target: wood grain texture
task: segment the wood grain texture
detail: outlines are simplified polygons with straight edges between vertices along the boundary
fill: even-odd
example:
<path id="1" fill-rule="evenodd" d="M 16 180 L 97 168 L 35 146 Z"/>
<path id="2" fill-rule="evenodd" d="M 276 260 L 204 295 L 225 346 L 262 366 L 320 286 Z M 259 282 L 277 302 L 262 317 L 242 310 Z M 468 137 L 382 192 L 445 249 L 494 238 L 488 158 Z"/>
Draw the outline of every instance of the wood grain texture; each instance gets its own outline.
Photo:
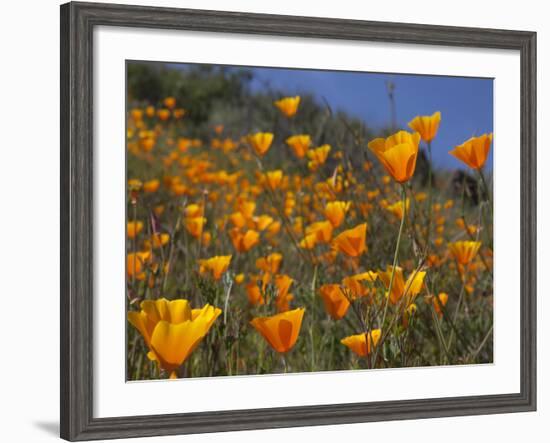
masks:
<path id="1" fill-rule="evenodd" d="M 531 32 L 303 17 L 81 3 L 69 3 L 61 6 L 61 197 L 61 341 L 61 437 L 70 441 L 304 426 L 527 411 L 536 410 L 536 34 Z M 521 60 L 521 217 L 521 392 L 517 394 L 362 403 L 232 411 L 219 411 L 183 414 L 102 418 L 93 418 L 93 130 L 92 79 L 93 28 L 100 25 L 183 30 L 226 32 L 283 36 L 456 46 L 461 47 L 509 49 L 520 51 Z"/>

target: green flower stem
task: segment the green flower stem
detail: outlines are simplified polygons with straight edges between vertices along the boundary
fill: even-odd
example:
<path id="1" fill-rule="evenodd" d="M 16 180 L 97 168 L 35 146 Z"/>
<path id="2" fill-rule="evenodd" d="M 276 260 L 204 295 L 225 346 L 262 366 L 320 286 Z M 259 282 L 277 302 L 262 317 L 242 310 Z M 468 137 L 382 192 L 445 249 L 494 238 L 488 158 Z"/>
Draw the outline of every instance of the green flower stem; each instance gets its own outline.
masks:
<path id="1" fill-rule="evenodd" d="M 381 324 L 380 325 L 380 329 L 384 328 L 384 325 L 387 315 L 388 308 L 395 275 L 395 271 L 398 261 L 399 250 L 402 234 L 403 229 L 405 222 L 407 212 L 406 209 L 406 190 L 404 185 L 402 185 L 402 203 L 403 211 L 399 230 L 397 238 L 393 261 L 392 270 L 388 287 L 388 292 L 386 297 L 383 315 Z M 376 349 L 372 363 L 373 367 L 376 363 L 379 348 L 380 349 L 384 342 L 381 340 L 376 347 Z"/>
<path id="2" fill-rule="evenodd" d="M 431 142 L 427 142 L 428 160 L 428 201 L 427 220 L 427 224 L 424 254 L 427 256 L 429 249 L 431 229 L 432 215 L 433 208 L 432 205 L 433 192 L 432 175 L 432 161 Z"/>
<path id="3" fill-rule="evenodd" d="M 134 256 L 133 257 L 133 262 L 132 283 L 132 290 L 135 292 L 137 265 L 137 231 L 136 227 L 137 221 L 137 201 L 132 201 L 133 210 L 134 236 L 132 242 L 132 247 Z"/>

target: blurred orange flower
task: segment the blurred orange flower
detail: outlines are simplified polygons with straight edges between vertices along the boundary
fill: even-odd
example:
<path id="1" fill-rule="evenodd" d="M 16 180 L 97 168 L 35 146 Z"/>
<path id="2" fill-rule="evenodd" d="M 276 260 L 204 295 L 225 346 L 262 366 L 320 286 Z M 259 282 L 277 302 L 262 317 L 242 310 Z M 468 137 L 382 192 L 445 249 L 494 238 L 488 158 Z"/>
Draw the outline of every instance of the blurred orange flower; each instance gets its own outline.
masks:
<path id="1" fill-rule="evenodd" d="M 358 297 L 362 297 L 366 295 L 370 292 L 369 288 L 365 287 L 362 282 L 374 283 L 378 276 L 377 272 L 370 271 L 346 277 L 342 281 L 342 285 L 346 291 L 346 295 L 351 298 L 354 299 Z"/>
<path id="2" fill-rule="evenodd" d="M 375 329 L 365 334 L 365 333 L 349 336 L 341 340 L 341 343 L 350 348 L 353 352 L 359 356 L 364 357 L 370 354 L 372 350 L 372 348 L 376 346 L 381 336 L 381 329 Z"/>
<path id="3" fill-rule="evenodd" d="M 286 142 L 289 147 L 291 147 L 295 155 L 299 158 L 305 157 L 308 150 L 311 144 L 311 136 L 304 134 L 294 135 L 286 139 Z"/>
<path id="4" fill-rule="evenodd" d="M 239 252 L 246 252 L 259 243 L 259 234 L 257 231 L 250 229 L 245 232 L 241 232 L 239 228 L 234 228 L 229 231 L 229 235 L 233 244 L 234 248 Z"/>
<path id="5" fill-rule="evenodd" d="M 487 159 L 493 137 L 493 133 L 489 134 L 484 134 L 478 137 L 473 137 L 464 142 L 462 145 L 457 146 L 452 150 L 449 153 L 473 169 L 482 169 Z"/>
<path id="6" fill-rule="evenodd" d="M 232 255 L 228 255 L 226 256 L 215 256 L 205 260 L 200 260 L 200 273 L 211 272 L 214 279 L 218 281 L 221 277 L 227 270 L 231 261 Z"/>
<path id="7" fill-rule="evenodd" d="M 149 251 L 144 252 L 130 253 L 127 256 L 127 273 L 129 277 L 133 277 L 139 280 L 144 280 L 146 276 L 145 272 L 143 270 L 144 266 L 149 259 L 151 255 Z"/>
<path id="8" fill-rule="evenodd" d="M 137 179 L 129 179 L 128 182 L 128 190 L 132 192 L 136 192 L 141 190 L 143 186 L 143 184 L 141 180 Z"/>
<path id="9" fill-rule="evenodd" d="M 291 350 L 294 346 L 297 340 L 300 330 L 305 309 L 299 308 L 294 310 L 281 313 L 268 317 L 256 317 L 251 322 L 252 326 L 259 332 L 275 351 L 281 353 L 285 353 Z"/>
<path id="10" fill-rule="evenodd" d="M 196 217 L 186 217 L 184 221 L 184 225 L 189 234 L 195 238 L 200 238 L 202 234 L 204 226 L 207 220 L 207 219 L 201 216 Z"/>
<path id="11" fill-rule="evenodd" d="M 275 171 L 270 171 L 266 172 L 265 177 L 265 181 L 268 186 L 271 190 L 275 190 L 279 187 L 281 183 L 283 178 L 283 174 L 282 170 L 273 170 Z"/>
<path id="12" fill-rule="evenodd" d="M 473 241 L 458 241 L 453 243 L 449 243 L 448 247 L 451 253 L 458 263 L 462 265 L 466 265 L 474 259 L 478 252 L 481 246 L 481 242 Z"/>
<path id="13" fill-rule="evenodd" d="M 330 221 L 321 221 L 319 222 L 315 222 L 306 227 L 305 231 L 306 237 L 310 235 L 315 235 L 316 239 L 316 243 L 328 243 L 332 238 L 333 226 Z"/>
<path id="14" fill-rule="evenodd" d="M 392 213 L 394 215 L 400 220 L 403 216 L 403 204 L 402 200 L 400 200 L 388 206 L 387 205 L 385 209 Z M 410 199 L 406 197 L 405 205 L 406 211 L 408 214 L 409 210 L 410 204 Z"/>
<path id="15" fill-rule="evenodd" d="M 269 227 L 273 222 L 274 221 L 272 217 L 264 214 L 253 218 L 253 221 L 255 225 L 255 228 L 259 231 L 263 231 Z"/>
<path id="16" fill-rule="evenodd" d="M 272 253 L 266 256 L 258 258 L 255 263 L 257 268 L 265 272 L 268 272 L 274 274 L 278 273 L 283 257 L 281 253 Z"/>
<path id="17" fill-rule="evenodd" d="M 169 242 L 170 238 L 170 235 L 166 233 L 156 233 L 151 236 L 151 241 L 154 248 L 159 248 L 165 245 Z"/>
<path id="18" fill-rule="evenodd" d="M 158 109 L 157 112 L 157 116 L 160 120 L 165 121 L 169 119 L 170 117 L 170 110 L 166 109 Z"/>
<path id="19" fill-rule="evenodd" d="M 307 151 L 307 155 L 310 160 L 308 164 L 309 169 L 313 171 L 317 170 L 319 166 L 325 163 L 329 153 L 331 149 L 331 145 L 325 144 L 317 148 L 313 149 Z"/>
<path id="20" fill-rule="evenodd" d="M 333 245 L 340 251 L 351 257 L 358 257 L 362 254 L 367 251 L 366 236 L 367 224 L 363 223 L 352 229 L 346 230 L 339 234 L 333 241 Z"/>
<path id="21" fill-rule="evenodd" d="M 250 304 L 255 305 L 264 305 L 265 302 L 264 295 L 266 292 L 267 286 L 271 279 L 271 274 L 265 273 L 260 276 L 254 275 L 250 276 L 250 282 L 246 286 L 246 290 L 248 299 Z"/>
<path id="22" fill-rule="evenodd" d="M 160 185 L 160 181 L 157 179 L 153 179 L 143 183 L 143 191 L 146 193 L 153 193 L 155 192 L 159 189 Z"/>
<path id="23" fill-rule="evenodd" d="M 448 298 L 448 294 L 444 292 L 438 293 L 437 300 L 434 296 L 432 301 L 434 308 L 435 311 L 439 317 L 442 317 L 443 313 L 443 307 L 447 304 Z"/>
<path id="24" fill-rule="evenodd" d="M 413 130 L 419 133 L 421 137 L 425 142 L 429 142 L 433 140 L 437 134 L 441 118 L 441 113 L 438 111 L 430 116 L 417 116 L 407 124 Z"/>
<path id="25" fill-rule="evenodd" d="M 277 291 L 275 303 L 279 312 L 284 312 L 289 310 L 289 302 L 293 299 L 293 295 L 288 293 L 291 286 L 294 280 L 287 275 L 281 274 L 275 276 L 274 283 Z"/>
<path id="26" fill-rule="evenodd" d="M 325 309 L 327 312 L 333 319 L 338 320 L 344 317 L 348 310 L 350 305 L 349 301 L 342 291 L 340 285 L 336 284 L 324 284 L 319 289 L 320 294 L 323 299 Z"/>
<path id="27" fill-rule="evenodd" d="M 406 183 L 413 175 L 415 170 L 420 138 L 420 134 L 400 131 L 395 134 L 387 138 L 378 138 L 368 143 L 368 146 L 376 156 L 393 179 L 399 183 Z"/>
<path id="28" fill-rule="evenodd" d="M 259 133 L 252 134 L 248 136 L 248 142 L 258 156 L 264 156 L 270 148 L 273 140 L 274 135 L 271 133 L 267 133 L 257 132 Z"/>
<path id="29" fill-rule="evenodd" d="M 396 267 L 391 292 L 389 295 L 391 304 L 396 304 L 406 295 L 409 300 L 413 300 L 421 291 L 424 285 L 424 280 L 426 273 L 425 271 L 412 272 L 405 282 L 402 267 Z M 393 268 L 392 266 L 387 266 L 386 271 L 378 271 L 378 276 L 388 290 Z"/>
<path id="30" fill-rule="evenodd" d="M 139 221 L 132 221 L 127 223 L 127 236 L 132 239 L 136 237 L 142 230 L 144 225 L 143 226 L 143 222 Z"/>
<path id="31" fill-rule="evenodd" d="M 350 207 L 351 203 L 352 202 L 335 201 L 331 202 L 328 202 L 325 207 L 324 212 L 325 217 L 329 220 L 333 227 L 339 227 L 344 220 L 346 214 Z"/>
<path id="32" fill-rule="evenodd" d="M 285 97 L 281 99 L 274 102 L 274 105 L 280 110 L 282 114 L 289 118 L 294 116 L 297 112 L 300 101 L 300 96 L 293 97 Z"/>
<path id="33" fill-rule="evenodd" d="M 192 218 L 199 217 L 203 216 L 203 209 L 202 205 L 201 205 L 193 203 L 192 204 L 188 204 L 184 209 L 184 214 L 186 218 Z"/>
<path id="34" fill-rule="evenodd" d="M 315 247 L 317 243 L 317 233 L 314 232 L 307 235 L 300 241 L 299 246 L 302 248 L 310 250 L 314 248 L 316 248 Z"/>
<path id="35" fill-rule="evenodd" d="M 179 119 L 183 117 L 186 113 L 185 109 L 181 108 L 176 108 L 178 109 L 174 109 L 173 114 L 173 115 L 175 119 Z"/>
<path id="36" fill-rule="evenodd" d="M 172 109 L 175 107 L 176 103 L 176 99 L 174 97 L 168 96 L 170 97 L 166 97 L 163 101 L 164 106 L 166 106 L 166 108 Z"/>

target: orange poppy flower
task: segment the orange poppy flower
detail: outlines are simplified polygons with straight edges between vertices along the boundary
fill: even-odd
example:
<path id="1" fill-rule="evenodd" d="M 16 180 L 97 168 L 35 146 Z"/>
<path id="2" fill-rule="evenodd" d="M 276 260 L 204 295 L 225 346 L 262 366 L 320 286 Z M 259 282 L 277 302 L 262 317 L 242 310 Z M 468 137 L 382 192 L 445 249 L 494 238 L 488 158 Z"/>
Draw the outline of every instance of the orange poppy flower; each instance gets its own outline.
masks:
<path id="1" fill-rule="evenodd" d="M 306 227 L 305 232 L 306 236 L 314 234 L 316 237 L 316 243 L 328 243 L 332 239 L 333 227 L 330 221 L 326 221 L 315 222 Z"/>
<path id="2" fill-rule="evenodd" d="M 341 225 L 344 220 L 346 214 L 350 207 L 351 203 L 352 202 L 334 201 L 326 204 L 324 211 L 325 216 L 335 228 Z"/>
<path id="3" fill-rule="evenodd" d="M 289 147 L 291 147 L 295 155 L 299 158 L 304 158 L 311 144 L 311 136 L 304 134 L 299 135 L 294 135 L 286 139 L 286 142 Z"/>
<path id="4" fill-rule="evenodd" d="M 205 214 L 204 213 L 202 205 L 193 203 L 186 206 L 185 206 L 184 210 L 184 214 L 186 218 L 190 218 L 201 217 Z"/>
<path id="5" fill-rule="evenodd" d="M 283 114 L 288 118 L 293 117 L 297 112 L 300 101 L 300 96 L 293 97 L 286 97 L 281 99 L 274 102 L 274 104 L 281 112 Z"/>
<path id="6" fill-rule="evenodd" d="M 333 319 L 338 320 L 344 317 L 348 310 L 350 305 L 349 301 L 342 291 L 340 285 L 336 284 L 324 284 L 319 289 L 320 294 L 323 299 L 325 309 L 327 312 Z"/>
<path id="7" fill-rule="evenodd" d="M 128 182 L 128 190 L 131 192 L 137 192 L 141 190 L 143 185 L 142 181 L 138 179 L 129 179 Z"/>
<path id="8" fill-rule="evenodd" d="M 430 142 L 437 134 L 441 118 L 441 113 L 438 111 L 430 116 L 416 116 L 413 120 L 408 123 L 408 126 L 414 131 L 418 132 L 423 140 L 426 142 Z"/>
<path id="9" fill-rule="evenodd" d="M 141 312 L 128 312 L 128 320 L 140 333 L 149 349 L 148 358 L 158 363 L 159 367 L 167 371 L 173 372 L 170 378 L 175 378 L 175 372 L 198 346 L 222 311 L 220 309 L 207 304 L 202 309 L 191 309 L 190 303 L 183 299 L 169 301 L 164 298 L 156 300 L 144 300 L 141 304 Z"/>
<path id="10" fill-rule="evenodd" d="M 166 108 L 172 109 L 174 108 L 176 104 L 176 100 L 175 98 L 170 96 L 171 97 L 166 97 L 163 101 L 164 106 L 166 106 Z"/>
<path id="11" fill-rule="evenodd" d="M 307 155 L 310 160 L 308 164 L 309 169 L 313 171 L 317 170 L 319 166 L 325 163 L 331 148 L 330 144 L 326 144 L 311 150 L 307 151 Z"/>
<path id="12" fill-rule="evenodd" d="M 387 210 L 397 217 L 400 220 L 403 216 L 403 202 L 404 201 L 400 200 L 390 205 L 388 205 L 384 208 Z M 409 212 L 410 204 L 410 199 L 406 198 L 405 204 L 405 208 L 407 213 Z"/>
<path id="13" fill-rule="evenodd" d="M 481 246 L 481 242 L 471 241 L 457 241 L 459 242 L 449 243 L 448 246 L 449 250 L 458 263 L 462 265 L 466 265 L 474 259 L 478 252 Z"/>
<path id="14" fill-rule="evenodd" d="M 170 238 L 170 235 L 166 233 L 156 233 L 151 236 L 151 242 L 154 248 L 159 248 L 165 245 L 169 242 Z"/>
<path id="15" fill-rule="evenodd" d="M 259 132 L 248 136 L 248 142 L 258 156 L 264 156 L 270 148 L 273 140 L 274 134 L 270 133 L 265 133 Z"/>
<path id="16" fill-rule="evenodd" d="M 432 301 L 434 308 L 435 311 L 439 317 L 442 317 L 443 313 L 443 307 L 446 306 L 448 299 L 448 294 L 444 292 L 438 293 L 437 300 L 434 296 L 432 300 Z"/>
<path id="17" fill-rule="evenodd" d="M 158 109 L 157 112 L 157 116 L 160 120 L 165 121 L 169 119 L 170 117 L 170 110 L 166 109 Z"/>
<path id="18" fill-rule="evenodd" d="M 184 225 L 189 234 L 195 238 L 200 238 L 203 232 L 204 226 L 207 220 L 205 217 L 199 216 L 197 217 L 186 217 L 184 220 Z"/>
<path id="19" fill-rule="evenodd" d="M 349 336 L 341 340 L 341 343 L 350 348 L 353 352 L 359 356 L 364 357 L 370 354 L 372 350 L 372 348 L 376 346 L 381 336 L 381 329 L 375 329 L 365 334 L 365 333 Z"/>
<path id="20" fill-rule="evenodd" d="M 173 115 L 175 119 L 179 119 L 183 117 L 186 113 L 186 110 L 182 108 L 181 108 L 174 109 L 173 114 Z"/>
<path id="21" fill-rule="evenodd" d="M 127 234 L 128 238 L 132 239 L 136 237 L 142 230 L 144 225 L 143 226 L 143 222 L 139 221 L 131 221 L 127 223 Z"/>
<path id="22" fill-rule="evenodd" d="M 368 250 L 366 243 L 366 236 L 367 224 L 363 223 L 352 229 L 346 230 L 340 233 L 333 241 L 333 245 L 338 251 L 342 252 L 351 257 L 358 257 Z"/>
<path id="23" fill-rule="evenodd" d="M 238 203 L 238 209 L 241 213 L 245 219 L 251 219 L 253 216 L 256 208 L 256 204 L 255 202 L 246 200 L 243 200 Z"/>
<path id="24" fill-rule="evenodd" d="M 153 179 L 143 183 L 143 191 L 146 193 L 153 193 L 155 192 L 159 189 L 160 185 L 160 181 L 157 179 Z"/>
<path id="25" fill-rule="evenodd" d="M 482 169 L 487 159 L 493 137 L 493 133 L 489 134 L 484 134 L 478 137 L 472 137 L 461 145 L 457 146 L 452 150 L 449 153 L 473 169 Z"/>
<path id="26" fill-rule="evenodd" d="M 267 286 L 271 279 L 271 274 L 265 272 L 262 276 L 253 275 L 250 277 L 250 281 L 246 286 L 246 290 L 248 299 L 250 304 L 255 305 L 264 305 L 265 302 L 264 295 L 266 292 Z"/>
<path id="27" fill-rule="evenodd" d="M 278 253 L 273 253 L 263 257 L 256 259 L 256 267 L 265 272 L 268 272 L 274 274 L 278 273 L 283 258 L 282 254 Z"/>
<path id="28" fill-rule="evenodd" d="M 134 277 L 138 280 L 144 280 L 146 276 L 144 270 L 144 266 L 150 258 L 150 251 L 145 252 L 129 253 L 127 256 L 127 273 L 129 277 Z"/>
<path id="29" fill-rule="evenodd" d="M 314 248 L 316 248 L 315 247 L 317 243 L 317 234 L 318 233 L 314 232 L 307 235 L 300 241 L 299 246 L 302 248 L 310 250 Z"/>
<path id="30" fill-rule="evenodd" d="M 362 282 L 367 282 L 374 283 L 378 276 L 377 272 L 370 271 L 346 277 L 342 281 L 342 286 L 348 291 L 347 295 L 353 299 L 367 295 L 370 293 L 370 288 L 364 286 Z"/>
<path id="31" fill-rule="evenodd" d="M 268 317 L 256 317 L 251 322 L 252 326 L 259 332 L 275 351 L 281 353 L 285 353 L 291 350 L 294 346 L 297 340 L 300 330 L 305 309 L 299 308 L 294 310 L 284 312 Z"/>
<path id="32" fill-rule="evenodd" d="M 402 267 L 396 267 L 390 296 L 390 302 L 393 304 L 397 304 L 406 293 L 409 300 L 413 300 L 418 295 L 422 289 L 424 284 L 424 280 L 426 273 L 425 271 L 412 272 L 405 282 Z M 388 266 L 386 271 L 378 271 L 378 275 L 380 279 L 388 290 L 389 288 L 393 266 Z"/>
<path id="33" fill-rule="evenodd" d="M 269 227 L 273 222 L 274 221 L 272 217 L 264 214 L 253 218 L 253 221 L 255 225 L 255 228 L 259 231 L 263 231 Z"/>
<path id="34" fill-rule="evenodd" d="M 283 177 L 283 173 L 282 170 L 273 170 L 275 171 L 270 171 L 266 172 L 265 177 L 264 175 L 265 182 L 269 188 L 273 190 L 277 189 L 280 185 L 282 181 Z"/>
<path id="35" fill-rule="evenodd" d="M 200 273 L 211 272 L 214 279 L 218 281 L 221 277 L 227 270 L 231 261 L 232 255 L 226 256 L 215 256 L 205 260 L 200 260 Z"/>
<path id="36" fill-rule="evenodd" d="M 246 224 L 246 219 L 241 212 L 236 212 L 229 215 L 229 220 L 235 227 L 239 228 L 243 228 Z"/>
<path id="37" fill-rule="evenodd" d="M 259 243 L 259 234 L 257 231 L 250 229 L 245 232 L 241 232 L 239 228 L 234 228 L 229 231 L 229 234 L 233 245 L 238 252 L 246 252 Z"/>
<path id="38" fill-rule="evenodd" d="M 274 283 L 277 291 L 276 296 L 275 303 L 279 312 L 284 312 L 289 310 L 289 305 L 290 301 L 294 298 L 292 294 L 289 294 L 289 290 L 294 280 L 287 275 L 281 274 L 276 276 L 275 275 Z"/>
<path id="39" fill-rule="evenodd" d="M 141 122 L 141 121 L 143 117 L 143 112 L 142 110 L 138 108 L 135 108 L 130 111 L 130 114 L 134 122 Z"/>
<path id="40" fill-rule="evenodd" d="M 387 138 L 378 138 L 368 143 L 368 146 L 382 164 L 388 173 L 399 183 L 406 183 L 413 175 L 415 170 L 420 140 L 420 134 L 400 131 L 395 134 Z"/>

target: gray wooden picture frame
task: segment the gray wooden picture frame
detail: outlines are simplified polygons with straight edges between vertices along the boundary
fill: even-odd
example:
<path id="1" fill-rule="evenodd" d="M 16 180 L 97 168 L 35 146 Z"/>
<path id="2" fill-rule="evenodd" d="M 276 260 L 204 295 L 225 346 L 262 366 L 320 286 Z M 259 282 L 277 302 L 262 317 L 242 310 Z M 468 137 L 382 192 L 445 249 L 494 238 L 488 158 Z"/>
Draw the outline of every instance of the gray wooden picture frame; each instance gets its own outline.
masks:
<path id="1" fill-rule="evenodd" d="M 70 441 L 304 426 L 529 411 L 536 410 L 536 33 L 531 32 L 303 17 L 87 3 L 69 3 L 61 6 L 61 257 L 61 391 L 60 395 L 61 437 Z M 278 408 L 160 415 L 99 418 L 93 416 L 93 214 L 93 83 L 93 31 L 95 26 L 109 26 L 261 34 L 307 38 L 320 38 L 515 50 L 520 52 L 521 64 L 521 244 L 520 341 L 521 393 L 493 395 Z"/>

